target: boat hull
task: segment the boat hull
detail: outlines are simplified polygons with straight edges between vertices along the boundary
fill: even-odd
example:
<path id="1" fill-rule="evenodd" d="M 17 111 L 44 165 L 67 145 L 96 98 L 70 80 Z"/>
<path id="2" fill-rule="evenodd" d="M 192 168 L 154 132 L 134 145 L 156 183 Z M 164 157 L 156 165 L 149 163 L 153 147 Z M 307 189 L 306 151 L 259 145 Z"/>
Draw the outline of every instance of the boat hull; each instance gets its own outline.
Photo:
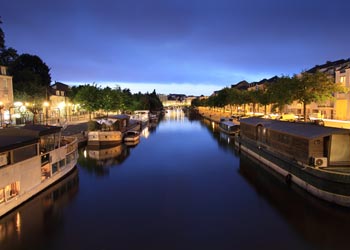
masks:
<path id="1" fill-rule="evenodd" d="M 1 187 L 5 185 L 9 182 L 9 177 L 12 181 L 21 180 L 20 189 L 19 193 L 12 198 L 2 202 L 0 205 L 0 217 L 3 216 L 54 184 L 62 179 L 75 169 L 78 157 L 77 147 L 78 143 L 76 138 L 71 138 L 70 143 L 48 152 L 49 158 L 54 162 L 60 162 L 64 159 L 66 163 L 63 167 L 58 167 L 55 173 L 51 173 L 49 177 L 44 177 L 43 168 L 47 165 L 51 170 L 52 164 L 50 163 L 42 164 L 43 155 L 39 155 L 14 165 L 9 165 L 1 168 L 0 172 L 1 176 L 5 176 L 8 178 L 3 178 L 0 182 Z"/>
<path id="2" fill-rule="evenodd" d="M 88 145 L 91 146 L 97 146 L 110 145 L 114 145 L 118 144 L 122 142 L 122 133 L 119 131 L 89 131 L 88 136 Z"/>
<path id="3" fill-rule="evenodd" d="M 350 207 L 350 174 L 329 171 L 302 164 L 292 160 L 275 155 L 257 144 L 240 139 L 242 138 L 236 137 L 235 144 L 239 151 L 245 153 L 270 169 L 284 177 L 287 184 L 293 183 L 300 187 L 311 194 L 323 200 L 340 205 L 341 206 Z"/>

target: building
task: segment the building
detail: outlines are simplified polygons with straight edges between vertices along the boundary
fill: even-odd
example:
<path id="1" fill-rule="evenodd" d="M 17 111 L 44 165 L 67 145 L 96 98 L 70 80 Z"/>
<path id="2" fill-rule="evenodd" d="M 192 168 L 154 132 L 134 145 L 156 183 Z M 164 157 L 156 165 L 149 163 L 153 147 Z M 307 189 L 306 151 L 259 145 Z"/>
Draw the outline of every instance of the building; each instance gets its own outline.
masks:
<path id="1" fill-rule="evenodd" d="M 7 67 L 3 66 L 0 65 L 0 125 L 2 126 L 4 122 L 9 120 L 11 109 L 13 105 L 13 85 L 12 78 L 13 77 L 8 74 Z"/>
<path id="2" fill-rule="evenodd" d="M 336 112 L 335 113 L 336 119 L 345 120 L 350 120 L 350 95 L 349 91 L 344 93 L 336 93 L 335 96 L 336 99 L 335 104 L 335 108 Z M 335 82 L 339 83 L 348 90 L 350 90 L 350 63 L 348 59 L 348 62 L 343 65 L 343 66 L 336 69 L 335 72 Z"/>

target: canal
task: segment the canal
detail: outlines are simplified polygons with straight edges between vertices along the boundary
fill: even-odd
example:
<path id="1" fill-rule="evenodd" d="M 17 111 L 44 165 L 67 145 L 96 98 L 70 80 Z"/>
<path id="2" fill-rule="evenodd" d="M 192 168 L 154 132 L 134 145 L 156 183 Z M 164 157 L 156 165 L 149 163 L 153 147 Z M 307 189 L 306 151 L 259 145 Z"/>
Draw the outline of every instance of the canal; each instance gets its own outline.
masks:
<path id="1" fill-rule="evenodd" d="M 119 146 L 98 151 L 86 149 L 81 149 L 78 167 L 70 176 L 4 217 L 0 219 L 0 249 L 99 249 L 103 250 L 114 249 L 299 249 L 341 249 L 348 248 L 348 232 L 350 232 L 350 211 L 318 200 L 295 187 L 286 185 L 281 177 L 275 176 L 247 157 L 236 152 L 232 140 L 219 133 L 215 125 L 209 122 L 190 119 L 181 111 L 174 110 L 167 113 L 157 125 L 144 130 L 140 143 L 134 147 Z"/>

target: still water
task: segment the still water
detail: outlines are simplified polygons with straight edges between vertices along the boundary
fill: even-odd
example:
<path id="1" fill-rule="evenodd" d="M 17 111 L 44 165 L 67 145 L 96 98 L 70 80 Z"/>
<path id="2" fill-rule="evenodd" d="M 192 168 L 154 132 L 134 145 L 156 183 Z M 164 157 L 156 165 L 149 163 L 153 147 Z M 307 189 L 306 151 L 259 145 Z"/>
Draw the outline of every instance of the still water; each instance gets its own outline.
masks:
<path id="1" fill-rule="evenodd" d="M 180 111 L 170 111 L 158 125 L 144 130 L 140 143 L 134 147 L 119 146 L 99 151 L 81 149 L 78 168 L 67 178 L 8 215 L 0 219 L 0 249 L 156 249 L 326 249 L 347 249 L 350 229 L 350 211 L 317 200 L 295 187 L 286 185 L 281 178 L 276 177 L 245 156 L 235 151 L 232 140 L 219 133 L 214 125 L 207 121 L 191 120 Z"/>

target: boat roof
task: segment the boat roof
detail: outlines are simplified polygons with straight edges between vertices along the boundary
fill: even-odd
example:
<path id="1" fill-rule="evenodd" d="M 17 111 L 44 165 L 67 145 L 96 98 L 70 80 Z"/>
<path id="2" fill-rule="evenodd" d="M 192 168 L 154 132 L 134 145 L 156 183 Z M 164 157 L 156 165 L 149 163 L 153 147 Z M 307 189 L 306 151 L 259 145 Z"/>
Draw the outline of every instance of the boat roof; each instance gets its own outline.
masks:
<path id="1" fill-rule="evenodd" d="M 295 122 L 290 122 L 268 119 L 254 117 L 249 118 L 245 118 L 240 120 L 241 125 L 248 124 L 254 126 L 261 125 L 271 130 L 276 131 L 287 134 L 308 139 L 311 139 L 328 136 L 334 134 L 350 134 L 350 130 L 346 129 L 320 126 L 311 123 Z"/>
<path id="2" fill-rule="evenodd" d="M 12 127 L 8 128 L 0 129 L 0 152 L 2 152 L 20 147 L 38 142 L 40 137 L 44 135 L 56 133 L 60 131 L 61 127 L 52 126 L 36 125 L 27 125 L 23 127 Z"/>

